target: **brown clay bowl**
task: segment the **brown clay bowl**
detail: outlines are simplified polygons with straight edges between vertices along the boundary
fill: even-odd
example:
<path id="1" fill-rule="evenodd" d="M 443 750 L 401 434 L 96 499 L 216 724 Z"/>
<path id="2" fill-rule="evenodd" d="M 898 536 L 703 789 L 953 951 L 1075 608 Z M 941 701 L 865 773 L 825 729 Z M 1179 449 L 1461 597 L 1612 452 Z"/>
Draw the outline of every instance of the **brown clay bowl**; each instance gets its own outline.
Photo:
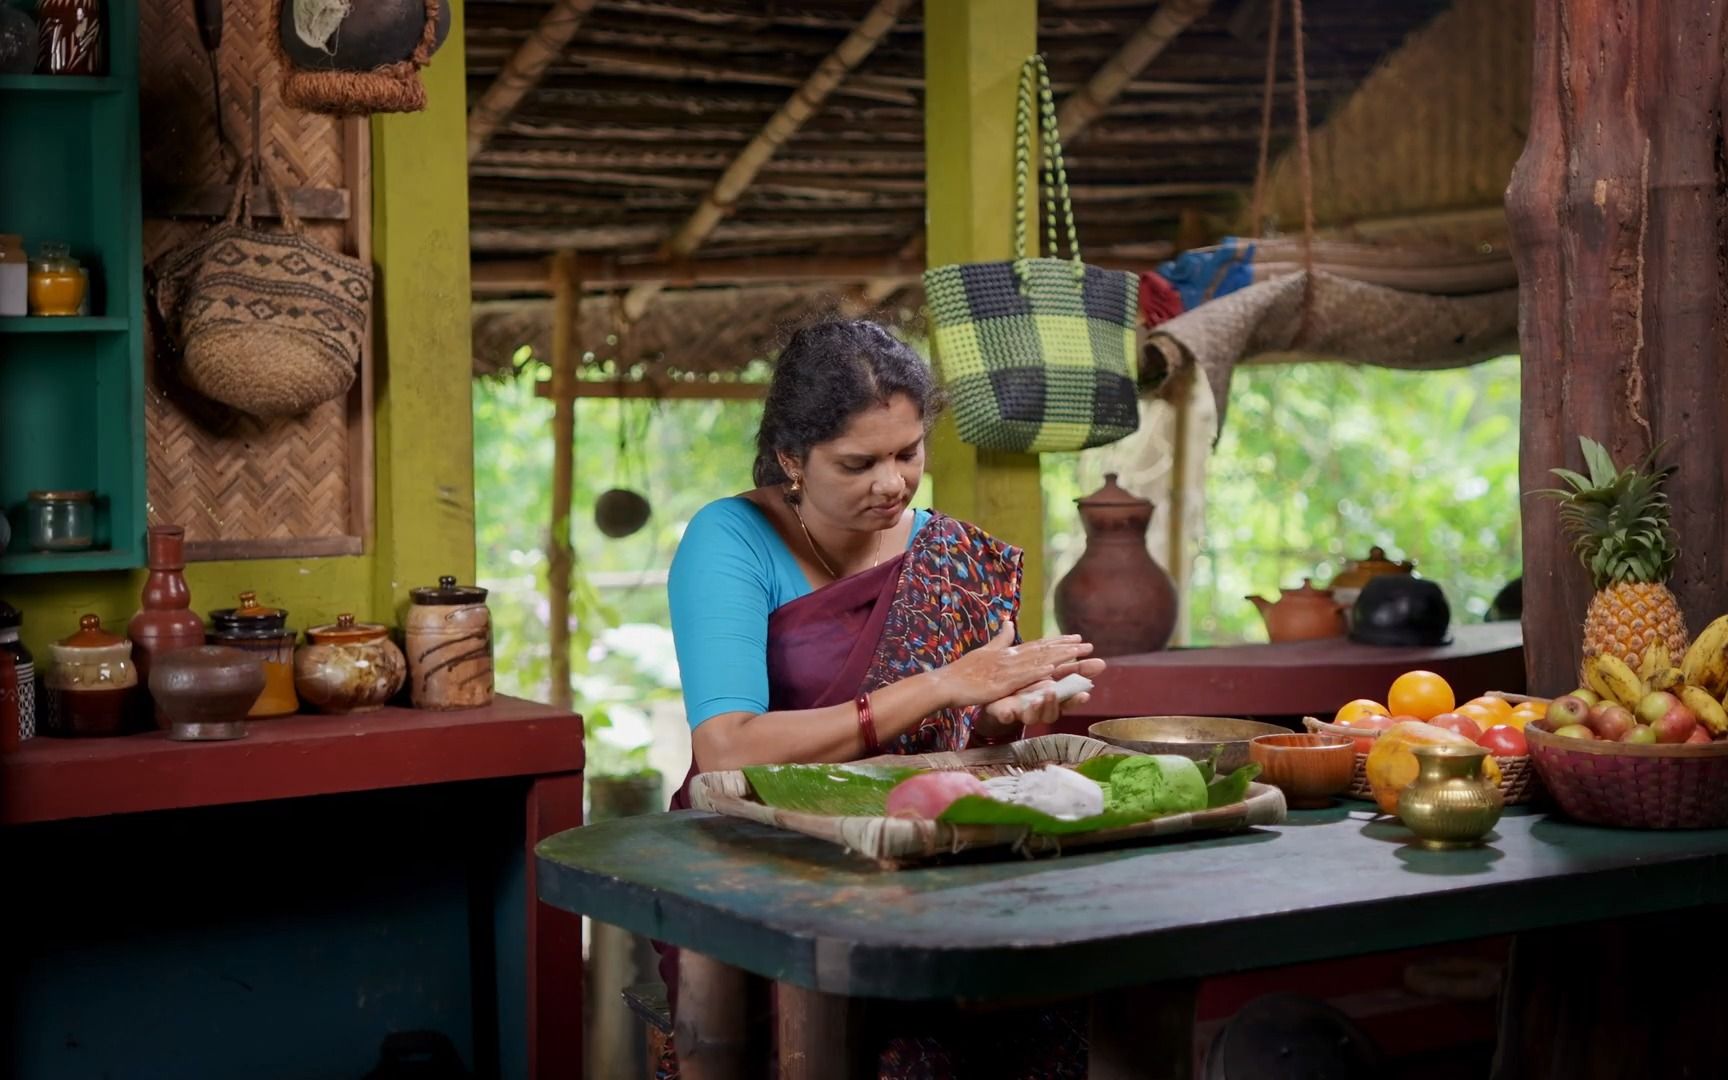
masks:
<path id="1" fill-rule="evenodd" d="M 1262 767 L 1257 780 L 1277 787 L 1284 792 L 1288 806 L 1293 809 L 1314 809 L 1329 806 L 1333 797 L 1349 790 L 1353 779 L 1356 752 L 1353 739 L 1323 734 L 1282 733 L 1254 738 L 1249 747 L 1250 760 Z"/>
<path id="2" fill-rule="evenodd" d="M 1218 771 L 1224 775 L 1249 762 L 1249 741 L 1259 736 L 1287 733 L 1287 729 L 1276 725 L 1238 718 L 1191 716 L 1143 716 L 1111 719 L 1092 724 L 1087 730 L 1090 736 L 1115 746 L 1147 754 L 1175 754 L 1204 762 L 1221 743 L 1224 747 L 1218 762 Z"/>
<path id="3" fill-rule="evenodd" d="M 149 680 L 149 690 L 174 737 L 234 737 L 243 734 L 246 715 L 266 685 L 263 664 L 256 655 L 227 646 L 205 646 L 172 651 L 153 660 Z M 199 736 L 200 731 L 214 733 Z"/>

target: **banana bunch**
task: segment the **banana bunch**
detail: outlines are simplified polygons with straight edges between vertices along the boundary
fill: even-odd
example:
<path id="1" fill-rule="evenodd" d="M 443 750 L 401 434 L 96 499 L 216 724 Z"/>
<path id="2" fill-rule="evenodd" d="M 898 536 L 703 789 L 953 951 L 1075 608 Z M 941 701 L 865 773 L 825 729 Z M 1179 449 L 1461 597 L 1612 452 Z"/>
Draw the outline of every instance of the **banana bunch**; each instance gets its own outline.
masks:
<path id="1" fill-rule="evenodd" d="M 1605 701 L 1613 701 L 1635 711 L 1640 701 L 1653 690 L 1670 692 L 1695 714 L 1714 739 L 1728 735 L 1728 710 L 1724 706 L 1721 695 L 1728 690 L 1728 615 L 1714 621 L 1690 646 L 1679 667 L 1674 667 L 1666 646 L 1658 641 L 1645 655 L 1636 672 L 1617 656 L 1603 654 L 1586 659 L 1583 668 L 1584 685 Z"/>

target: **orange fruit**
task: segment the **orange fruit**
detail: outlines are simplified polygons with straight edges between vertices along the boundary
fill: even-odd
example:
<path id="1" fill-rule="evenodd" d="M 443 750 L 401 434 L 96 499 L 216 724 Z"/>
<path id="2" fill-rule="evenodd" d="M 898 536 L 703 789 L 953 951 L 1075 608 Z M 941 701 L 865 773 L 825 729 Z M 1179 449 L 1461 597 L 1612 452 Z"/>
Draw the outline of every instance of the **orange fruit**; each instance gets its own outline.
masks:
<path id="1" fill-rule="evenodd" d="M 1466 716 L 1475 721 L 1484 731 L 1491 727 L 1504 723 L 1511 714 L 1509 709 L 1503 718 L 1499 711 L 1484 706 L 1478 703 L 1473 702 L 1457 707 L 1454 711 L 1457 715 Z"/>
<path id="2" fill-rule="evenodd" d="M 1432 672 L 1419 670 L 1400 675 L 1391 686 L 1387 703 L 1392 713 L 1398 715 L 1409 715 L 1425 721 L 1443 713 L 1453 711 L 1456 703 L 1453 688 L 1440 676 Z"/>
<path id="3" fill-rule="evenodd" d="M 1466 705 L 1481 706 L 1501 718 L 1497 723 L 1504 722 L 1504 718 L 1510 716 L 1514 710 L 1512 705 L 1501 698 L 1486 695 L 1469 700 Z"/>
<path id="4" fill-rule="evenodd" d="M 1512 726 L 1522 731 L 1530 721 L 1545 716 L 1546 708 L 1532 703 L 1520 703 L 1502 723 Z"/>
<path id="5" fill-rule="evenodd" d="M 1389 716 L 1390 712 L 1386 706 L 1370 699 L 1356 699 L 1346 704 L 1336 712 L 1333 723 L 1344 725 L 1348 725 L 1367 715 Z"/>

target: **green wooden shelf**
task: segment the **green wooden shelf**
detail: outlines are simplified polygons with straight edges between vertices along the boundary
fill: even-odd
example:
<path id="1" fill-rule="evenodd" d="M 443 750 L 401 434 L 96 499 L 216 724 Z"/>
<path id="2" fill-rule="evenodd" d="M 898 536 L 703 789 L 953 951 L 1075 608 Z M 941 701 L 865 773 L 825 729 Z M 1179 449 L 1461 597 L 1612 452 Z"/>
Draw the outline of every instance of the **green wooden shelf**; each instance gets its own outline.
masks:
<path id="1" fill-rule="evenodd" d="M 100 316 L 65 316 L 61 317 L 10 317 L 0 318 L 0 334 L 75 333 L 102 333 L 125 332 L 131 329 L 131 321 L 123 317 Z"/>
<path id="2" fill-rule="evenodd" d="M 122 81 L 112 76 L 91 77 L 84 76 L 28 75 L 0 75 L 0 92 L 7 91 L 32 92 L 63 94 L 93 94 L 116 93 L 124 88 Z"/>
<path id="3" fill-rule="evenodd" d="M 91 550 L 87 551 L 57 553 L 23 552 L 0 556 L 0 574 L 30 574 L 128 569 L 138 565 L 137 553 L 130 550 Z"/>

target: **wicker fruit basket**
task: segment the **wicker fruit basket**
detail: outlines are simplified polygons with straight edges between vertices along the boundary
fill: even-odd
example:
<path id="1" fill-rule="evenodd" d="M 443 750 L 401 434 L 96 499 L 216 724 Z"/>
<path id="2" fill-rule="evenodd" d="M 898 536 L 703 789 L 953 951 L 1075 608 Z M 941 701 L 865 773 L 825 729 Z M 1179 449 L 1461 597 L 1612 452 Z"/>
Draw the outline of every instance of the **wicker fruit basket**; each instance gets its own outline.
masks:
<path id="1" fill-rule="evenodd" d="M 1494 756 L 1501 770 L 1501 789 L 1505 805 L 1522 805 L 1534 802 L 1542 795 L 1543 789 L 1531 756 Z M 1379 733 L 1376 729 L 1363 729 L 1322 721 L 1313 717 L 1306 717 L 1303 722 L 1310 732 L 1330 734 L 1356 739 L 1377 737 Z M 1367 754 L 1357 752 L 1351 787 L 1346 793 L 1350 797 L 1368 801 L 1375 801 L 1366 774 Z"/>
<path id="2" fill-rule="evenodd" d="M 1565 815 L 1586 824 L 1639 829 L 1687 829 L 1728 827 L 1728 742 L 1697 744 L 1626 744 L 1561 737 L 1532 727 L 1525 730 L 1532 758 L 1544 785 Z"/>

